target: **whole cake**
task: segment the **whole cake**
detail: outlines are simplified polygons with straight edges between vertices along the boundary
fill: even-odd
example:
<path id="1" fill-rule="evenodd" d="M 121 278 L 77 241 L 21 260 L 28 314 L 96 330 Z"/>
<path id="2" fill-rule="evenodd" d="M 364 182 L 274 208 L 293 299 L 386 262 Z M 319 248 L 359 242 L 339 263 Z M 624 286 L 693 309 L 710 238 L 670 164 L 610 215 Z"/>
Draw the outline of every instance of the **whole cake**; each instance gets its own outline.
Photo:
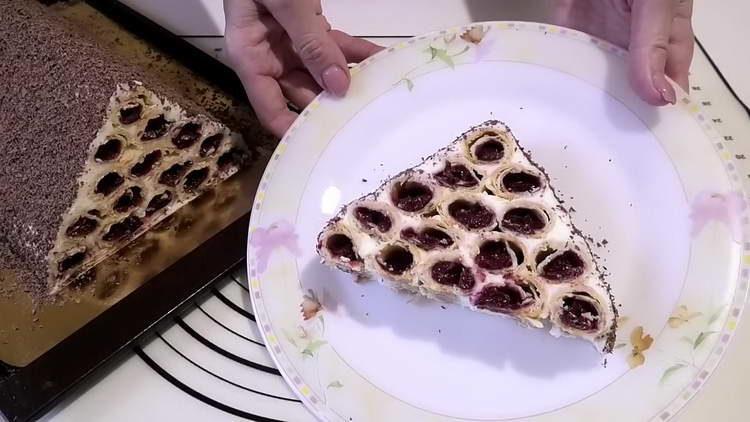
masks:
<path id="1" fill-rule="evenodd" d="M 37 296 L 53 294 L 75 277 L 90 269 L 212 186 L 236 173 L 247 158 L 246 148 L 240 138 L 197 106 L 151 78 L 142 69 L 113 56 L 68 25 L 66 21 L 33 0 L 0 0 L 0 175 L 0 264 L 4 269 L 13 271 L 26 289 Z"/>
<path id="2" fill-rule="evenodd" d="M 390 287 L 411 291 L 433 299 L 459 304 L 476 311 L 512 317 L 530 327 L 543 327 L 546 320 L 554 332 L 589 339 L 607 353 L 614 346 L 617 312 L 613 298 L 585 239 L 572 223 L 567 210 L 562 206 L 545 173 L 520 146 L 508 127 L 497 121 L 489 121 L 470 130 L 416 167 L 405 171 L 384 183 L 378 190 L 347 205 L 327 225 L 319 236 L 317 248 L 324 262 L 341 270 L 363 276 L 377 275 Z"/>

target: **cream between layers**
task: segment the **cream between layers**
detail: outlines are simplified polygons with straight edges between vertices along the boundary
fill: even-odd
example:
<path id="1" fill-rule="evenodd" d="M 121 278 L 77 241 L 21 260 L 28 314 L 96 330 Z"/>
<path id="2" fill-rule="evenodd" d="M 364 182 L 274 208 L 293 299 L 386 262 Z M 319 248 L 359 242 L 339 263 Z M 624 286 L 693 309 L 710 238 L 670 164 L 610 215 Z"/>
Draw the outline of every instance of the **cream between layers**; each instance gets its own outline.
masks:
<path id="1" fill-rule="evenodd" d="M 459 304 L 476 311 L 513 317 L 527 326 L 541 327 L 549 320 L 553 331 L 588 339 L 609 353 L 614 345 L 617 312 L 610 290 L 595 262 L 588 244 L 572 223 L 568 212 L 562 207 L 545 173 L 518 144 L 508 127 L 498 121 L 490 121 L 473 128 L 419 165 L 388 180 L 376 191 L 345 206 L 319 236 L 318 249 L 323 261 L 342 270 L 364 276 L 377 275 L 390 287 L 415 292 L 434 299 Z M 426 228 L 430 234 L 419 237 Z"/>

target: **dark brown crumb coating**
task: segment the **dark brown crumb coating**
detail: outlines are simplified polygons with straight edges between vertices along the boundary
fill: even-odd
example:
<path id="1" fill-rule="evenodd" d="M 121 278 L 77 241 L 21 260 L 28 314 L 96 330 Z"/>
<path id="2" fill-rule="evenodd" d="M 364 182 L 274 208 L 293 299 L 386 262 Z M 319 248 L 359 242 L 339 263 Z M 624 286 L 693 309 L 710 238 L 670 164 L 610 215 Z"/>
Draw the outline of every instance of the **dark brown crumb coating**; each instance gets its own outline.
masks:
<path id="1" fill-rule="evenodd" d="M 53 246 L 63 215 L 74 201 L 77 191 L 77 178 L 84 168 L 88 148 L 104 121 L 110 98 L 119 84 L 140 81 L 148 88 L 181 104 L 189 113 L 205 112 L 147 75 L 139 68 L 122 62 L 79 32 L 63 19 L 33 0 L 0 0 L 0 267 L 23 274 L 23 287 L 33 293 L 46 292 L 47 280 L 47 255 Z"/>

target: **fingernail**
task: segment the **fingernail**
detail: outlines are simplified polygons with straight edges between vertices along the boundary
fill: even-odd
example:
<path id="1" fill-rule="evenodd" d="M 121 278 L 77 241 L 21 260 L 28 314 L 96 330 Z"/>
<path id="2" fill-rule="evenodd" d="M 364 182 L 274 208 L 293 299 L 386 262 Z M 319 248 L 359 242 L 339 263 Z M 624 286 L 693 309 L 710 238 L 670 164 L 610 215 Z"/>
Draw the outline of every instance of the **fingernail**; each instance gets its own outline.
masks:
<path id="1" fill-rule="evenodd" d="M 331 65 L 322 72 L 322 79 L 325 89 L 335 95 L 341 97 L 345 95 L 348 89 L 349 81 L 347 73 L 338 65 Z"/>
<path id="2" fill-rule="evenodd" d="M 658 91 L 663 100 L 671 104 L 676 104 L 676 94 L 673 87 L 666 81 L 665 77 L 661 76 L 653 76 L 653 82 L 654 88 Z"/>

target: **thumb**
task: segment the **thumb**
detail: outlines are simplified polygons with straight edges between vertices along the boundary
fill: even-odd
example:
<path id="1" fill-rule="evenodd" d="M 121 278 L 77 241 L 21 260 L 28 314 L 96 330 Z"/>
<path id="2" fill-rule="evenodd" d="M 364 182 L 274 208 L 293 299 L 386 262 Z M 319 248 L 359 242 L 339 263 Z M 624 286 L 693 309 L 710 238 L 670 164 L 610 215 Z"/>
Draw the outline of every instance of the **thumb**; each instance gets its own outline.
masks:
<path id="1" fill-rule="evenodd" d="M 318 0 L 266 0 L 265 5 L 268 10 L 287 32 L 297 53 L 305 66 L 319 85 L 327 91 L 338 96 L 343 96 L 349 88 L 350 76 L 345 56 L 328 31 L 329 25 L 320 12 L 320 5 Z"/>
<path id="2" fill-rule="evenodd" d="M 654 105 L 663 105 L 676 102 L 676 94 L 674 89 L 668 81 L 665 75 L 672 21 L 674 16 L 673 0 L 632 0 L 631 31 L 629 49 L 630 58 L 629 65 L 629 71 L 631 83 L 636 92 L 648 103 Z"/>

